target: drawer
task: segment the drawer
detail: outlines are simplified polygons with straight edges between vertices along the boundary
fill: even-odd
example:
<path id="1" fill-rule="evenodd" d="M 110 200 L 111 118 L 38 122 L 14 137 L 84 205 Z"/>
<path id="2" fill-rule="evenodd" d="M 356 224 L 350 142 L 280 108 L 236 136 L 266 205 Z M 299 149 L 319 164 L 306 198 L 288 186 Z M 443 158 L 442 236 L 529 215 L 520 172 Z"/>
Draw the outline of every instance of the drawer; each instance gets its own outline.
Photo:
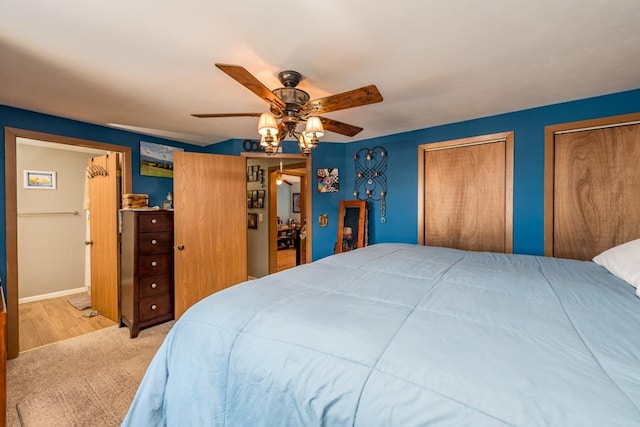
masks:
<path id="1" fill-rule="evenodd" d="M 163 232 L 151 232 L 139 233 L 138 238 L 138 246 L 140 254 L 164 253 L 173 251 L 173 233 L 171 232 L 161 231 Z"/>
<path id="2" fill-rule="evenodd" d="M 173 275 L 173 253 L 166 254 L 162 254 L 140 255 L 138 261 L 139 278 L 152 276 L 169 275 Z"/>
<path id="3" fill-rule="evenodd" d="M 140 278 L 138 291 L 139 293 L 139 297 L 142 298 L 166 294 L 170 296 L 173 292 L 173 277 L 168 274 L 158 276 L 153 276 Z"/>
<path id="4" fill-rule="evenodd" d="M 161 296 L 144 298 L 140 300 L 139 309 L 139 315 L 141 324 L 147 320 L 166 315 L 173 312 L 173 303 L 171 295 L 163 295 Z"/>
<path id="5" fill-rule="evenodd" d="M 138 228 L 139 232 L 171 231 L 173 230 L 173 217 L 172 213 L 162 212 L 146 212 L 138 214 Z"/>

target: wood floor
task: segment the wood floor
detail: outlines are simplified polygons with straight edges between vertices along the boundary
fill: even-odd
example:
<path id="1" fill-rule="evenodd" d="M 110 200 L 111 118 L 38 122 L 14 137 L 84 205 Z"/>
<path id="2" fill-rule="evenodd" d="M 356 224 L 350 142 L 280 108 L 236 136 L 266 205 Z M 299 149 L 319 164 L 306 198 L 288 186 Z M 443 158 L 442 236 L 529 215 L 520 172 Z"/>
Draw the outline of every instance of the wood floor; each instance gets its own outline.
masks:
<path id="1" fill-rule="evenodd" d="M 91 317 L 83 317 L 82 313 L 89 313 L 91 309 L 79 311 L 67 301 L 68 296 L 20 304 L 19 309 L 19 351 L 21 352 L 62 340 L 89 333 L 107 327 L 117 324 L 101 315 Z"/>
<path id="2" fill-rule="evenodd" d="M 91 309 L 81 311 L 72 306 L 67 300 L 70 296 L 49 299 L 21 304 L 19 308 L 19 351 L 22 352 L 58 341 L 89 333 L 107 327 L 115 325 L 116 323 L 100 315 L 92 317 L 85 317 L 81 315 L 91 311 Z M 285 270 L 296 266 L 296 249 L 285 249 L 277 251 L 277 271 Z"/>

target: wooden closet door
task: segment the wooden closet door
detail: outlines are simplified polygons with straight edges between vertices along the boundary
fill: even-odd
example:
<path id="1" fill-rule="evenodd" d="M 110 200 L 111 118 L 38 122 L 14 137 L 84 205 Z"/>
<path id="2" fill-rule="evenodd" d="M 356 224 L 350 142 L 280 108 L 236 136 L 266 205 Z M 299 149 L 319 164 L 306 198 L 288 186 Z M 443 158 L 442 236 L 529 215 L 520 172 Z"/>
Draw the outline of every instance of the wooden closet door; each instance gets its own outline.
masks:
<path id="1" fill-rule="evenodd" d="M 636 124 L 556 134 L 554 138 L 553 229 L 553 254 L 548 254 L 556 257 L 589 260 L 606 249 L 640 237 L 640 125 Z"/>
<path id="2" fill-rule="evenodd" d="M 510 182 L 507 144 L 506 140 L 475 144 L 457 145 L 426 151 L 424 159 L 424 204 L 425 244 L 429 245 L 479 251 L 512 252 L 511 229 L 512 220 L 510 214 L 511 187 L 506 184 Z"/>

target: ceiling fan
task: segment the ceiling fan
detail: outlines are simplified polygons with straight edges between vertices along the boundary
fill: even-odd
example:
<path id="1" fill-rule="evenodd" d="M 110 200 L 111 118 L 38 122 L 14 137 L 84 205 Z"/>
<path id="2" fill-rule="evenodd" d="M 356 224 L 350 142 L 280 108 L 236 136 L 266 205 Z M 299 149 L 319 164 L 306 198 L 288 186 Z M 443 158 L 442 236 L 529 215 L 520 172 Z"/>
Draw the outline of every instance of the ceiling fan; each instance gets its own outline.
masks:
<path id="1" fill-rule="evenodd" d="M 287 135 L 297 139 L 303 154 L 308 154 L 315 145 L 325 130 L 352 137 L 364 129 L 362 128 L 317 115 L 334 111 L 381 102 L 383 98 L 375 85 L 370 85 L 338 94 L 312 100 L 307 92 L 297 88 L 303 76 L 297 71 L 289 70 L 279 72 L 278 77 L 283 87 L 270 90 L 241 65 L 215 64 L 217 67 L 265 101 L 270 105 L 270 113 L 246 113 L 192 114 L 192 116 L 200 118 L 233 117 L 260 117 L 259 131 L 262 136 L 261 144 L 269 154 L 275 153 L 275 149 Z M 306 122 L 306 127 L 304 131 L 298 133 L 297 128 L 299 124 Z"/>

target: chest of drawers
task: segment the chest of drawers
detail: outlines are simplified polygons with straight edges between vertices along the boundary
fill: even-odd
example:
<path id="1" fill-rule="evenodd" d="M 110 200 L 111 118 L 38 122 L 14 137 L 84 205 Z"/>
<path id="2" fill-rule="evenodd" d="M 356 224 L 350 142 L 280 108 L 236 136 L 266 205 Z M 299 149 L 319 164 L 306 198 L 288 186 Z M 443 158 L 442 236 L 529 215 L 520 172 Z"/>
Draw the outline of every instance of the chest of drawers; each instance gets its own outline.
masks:
<path id="1" fill-rule="evenodd" d="M 121 235 L 120 315 L 120 326 L 129 326 L 131 338 L 136 338 L 140 329 L 174 319 L 173 218 L 173 211 L 161 210 L 122 210 Z"/>

